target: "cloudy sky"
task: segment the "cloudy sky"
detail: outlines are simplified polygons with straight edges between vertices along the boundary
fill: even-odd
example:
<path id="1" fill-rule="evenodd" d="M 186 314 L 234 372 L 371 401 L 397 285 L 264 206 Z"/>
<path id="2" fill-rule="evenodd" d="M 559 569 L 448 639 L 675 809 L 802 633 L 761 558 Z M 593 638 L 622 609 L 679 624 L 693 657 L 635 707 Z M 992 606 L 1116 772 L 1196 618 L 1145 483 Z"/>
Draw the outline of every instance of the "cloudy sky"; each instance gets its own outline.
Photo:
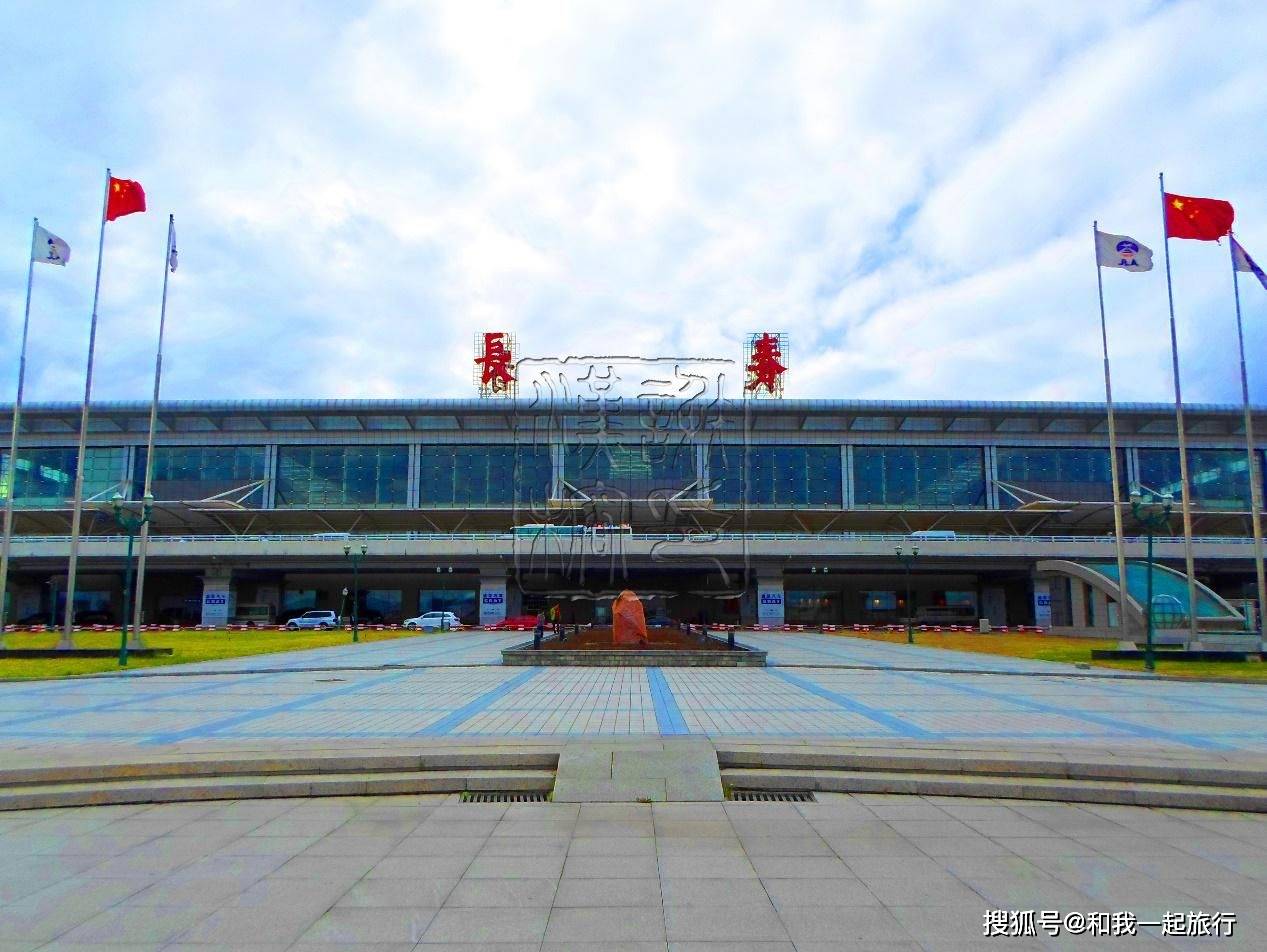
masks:
<path id="1" fill-rule="evenodd" d="M 1259 0 L 1188 2 L 746 2 L 229 2 L 108 4 L 84 1 L 9 7 L 0 44 L 0 401 L 12 399 L 32 215 L 73 245 L 69 268 L 36 268 L 27 398 L 80 399 L 104 170 L 143 182 L 151 210 L 107 226 L 95 397 L 147 399 L 159 303 L 166 212 L 176 213 L 182 266 L 171 282 L 165 397 L 472 397 L 472 340 L 480 329 L 516 332 L 523 355 L 739 356 L 747 332 L 781 329 L 792 339 L 787 396 L 918 399 L 1103 399 L 1091 220 L 1155 247 L 1159 266 L 1150 276 L 1105 272 L 1116 395 L 1127 401 L 1172 398 L 1157 172 L 1173 191 L 1232 200 L 1243 244 L 1267 261 L 1267 6 Z M 1171 242 L 1186 399 L 1239 400 L 1227 244 Z M 1242 282 L 1255 400 L 1267 401 L 1267 290 Z"/>

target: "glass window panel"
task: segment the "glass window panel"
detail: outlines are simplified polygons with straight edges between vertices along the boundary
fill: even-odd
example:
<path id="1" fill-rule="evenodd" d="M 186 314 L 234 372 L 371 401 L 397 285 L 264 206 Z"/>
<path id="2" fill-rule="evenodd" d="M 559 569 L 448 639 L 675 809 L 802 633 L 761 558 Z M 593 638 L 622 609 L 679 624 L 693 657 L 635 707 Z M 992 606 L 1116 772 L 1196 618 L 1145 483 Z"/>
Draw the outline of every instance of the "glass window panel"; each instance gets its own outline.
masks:
<path id="1" fill-rule="evenodd" d="M 686 440 L 661 444 L 649 442 L 640 444 L 592 443 L 567 445 L 564 456 L 564 478 L 572 486 L 589 496 L 612 496 L 637 499 L 662 498 L 682 493 L 696 481 L 695 452 L 694 445 Z"/>
<path id="2" fill-rule="evenodd" d="M 980 447 L 860 447 L 854 449 L 854 486 L 855 504 L 861 506 L 940 509 L 953 508 L 984 508 L 985 502 L 984 455 Z"/>
<path id="3" fill-rule="evenodd" d="M 185 447 L 157 446 L 155 450 L 151 489 L 154 496 L 161 500 L 200 500 L 246 486 L 265 477 L 265 448 L 261 446 L 243 447 L 218 446 L 204 447 Z M 146 447 L 137 447 L 132 484 L 133 499 L 143 496 L 147 455 Z M 245 507 L 260 507 L 264 498 L 261 489 L 240 500 Z"/>
<path id="4" fill-rule="evenodd" d="M 1073 501 L 1107 501 L 1112 499 L 1111 470 L 1108 449 L 1082 448 L 1013 447 L 996 450 L 998 480 L 1028 491 L 1060 500 Z M 1015 508 L 1023 503 L 1003 487 L 999 487 L 999 503 L 1002 508 Z"/>
<path id="5" fill-rule="evenodd" d="M 737 446 L 710 446 L 709 455 L 709 477 L 712 500 L 718 505 L 745 504 L 759 506 L 841 506 L 841 451 L 839 446 Z"/>
<path id="6" fill-rule="evenodd" d="M 520 503 L 544 505 L 549 493 L 553 475 L 549 446 L 478 445 L 472 446 L 444 445 L 426 445 L 421 448 L 420 477 L 420 501 L 422 506 L 507 507 Z"/>
<path id="7" fill-rule="evenodd" d="M 332 447 L 280 446 L 278 452 L 276 505 L 280 508 L 319 506 L 397 507 L 407 505 L 408 446 L 336 446 Z"/>
<path id="8" fill-rule="evenodd" d="M 25 448 L 19 447 L 17 464 L 11 474 L 7 451 L 0 453 L 0 501 L 6 498 L 11 490 L 14 494 L 14 505 L 18 508 L 57 508 L 65 506 L 73 496 L 76 473 L 77 450 L 73 448 Z M 127 449 L 122 447 L 89 447 L 86 456 L 83 493 L 85 499 L 107 498 L 125 489 L 124 477 Z"/>
<path id="9" fill-rule="evenodd" d="M 14 505 L 19 508 L 44 508 L 61 506 L 73 494 L 77 453 L 74 448 L 19 448 L 17 465 L 11 469 L 8 451 L 0 453 L 0 499 L 6 499 L 11 491 L 14 496 Z"/>
<path id="10" fill-rule="evenodd" d="M 1248 460 L 1244 450 L 1202 449 L 1190 449 L 1188 453 L 1189 477 L 1192 484 L 1192 502 L 1196 508 L 1248 511 L 1250 504 Z M 1160 493 L 1172 493 L 1177 501 L 1181 496 L 1181 480 L 1178 449 L 1138 449 L 1139 480 L 1147 489 Z"/>

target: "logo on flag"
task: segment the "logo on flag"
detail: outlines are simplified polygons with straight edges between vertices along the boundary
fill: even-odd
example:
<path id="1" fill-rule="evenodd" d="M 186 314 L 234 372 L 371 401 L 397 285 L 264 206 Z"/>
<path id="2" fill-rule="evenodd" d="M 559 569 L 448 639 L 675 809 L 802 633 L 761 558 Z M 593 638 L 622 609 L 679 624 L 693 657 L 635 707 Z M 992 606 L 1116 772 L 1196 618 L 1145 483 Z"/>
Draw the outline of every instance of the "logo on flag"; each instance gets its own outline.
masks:
<path id="1" fill-rule="evenodd" d="M 1112 234 L 1096 231 L 1097 263 L 1102 267 L 1119 268 L 1143 273 L 1152 269 L 1152 250 L 1134 239 L 1127 236 Z"/>
<path id="2" fill-rule="evenodd" d="M 1267 290 L 1267 275 L 1245 250 L 1235 238 L 1231 236 L 1231 250 L 1235 271 L 1253 273 L 1262 286 Z"/>
<path id="3" fill-rule="evenodd" d="M 67 242 L 48 231 L 41 226 L 35 225 L 32 252 L 32 260 L 37 262 L 65 266 L 70 258 L 70 248 Z"/>

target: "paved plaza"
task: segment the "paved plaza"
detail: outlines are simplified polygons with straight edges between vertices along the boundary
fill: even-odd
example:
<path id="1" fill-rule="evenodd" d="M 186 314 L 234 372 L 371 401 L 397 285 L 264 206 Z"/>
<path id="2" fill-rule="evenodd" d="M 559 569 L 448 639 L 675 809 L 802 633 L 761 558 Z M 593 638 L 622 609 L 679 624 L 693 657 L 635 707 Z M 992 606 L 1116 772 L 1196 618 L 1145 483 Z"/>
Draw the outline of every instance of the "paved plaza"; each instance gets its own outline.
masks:
<path id="1" fill-rule="evenodd" d="M 376 642 L 105 677 L 0 685 L 0 746 L 23 747 L 57 744 L 148 746 L 205 741 L 273 742 L 444 737 L 558 737 L 633 734 L 836 738 L 964 743 L 1130 744 L 1133 749 L 1168 748 L 1214 751 L 1267 751 L 1267 685 L 1186 682 L 1095 674 L 1068 666 L 815 634 L 744 633 L 742 640 L 769 650 L 771 667 L 764 669 L 674 668 L 508 668 L 497 665 L 500 648 L 523 641 L 524 634 L 457 633 Z"/>
<path id="2" fill-rule="evenodd" d="M 1261 815 L 957 798 L 821 794 L 819 803 L 611 804 L 461 804 L 452 796 L 267 800 L 24 811 L 0 817 L 0 949 L 279 952 L 453 950 L 513 952 L 823 952 L 848 949 L 945 952 L 998 948 L 1262 949 L 1267 941 L 1267 917 L 1260 900 L 1267 883 L 1267 818 Z M 1197 910 L 1237 916 L 1231 939 L 1162 938 L 1159 927 L 1141 927 L 1135 939 L 982 938 L 986 909 L 1129 912 L 1144 920 Z"/>

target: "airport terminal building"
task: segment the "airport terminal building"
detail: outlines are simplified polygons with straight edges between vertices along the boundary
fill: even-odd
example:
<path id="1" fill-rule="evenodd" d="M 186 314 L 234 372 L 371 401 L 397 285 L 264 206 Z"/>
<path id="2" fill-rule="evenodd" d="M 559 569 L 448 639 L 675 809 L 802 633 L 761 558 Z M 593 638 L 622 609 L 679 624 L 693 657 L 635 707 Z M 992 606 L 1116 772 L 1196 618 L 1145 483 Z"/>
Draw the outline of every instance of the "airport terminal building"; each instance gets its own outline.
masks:
<path id="1" fill-rule="evenodd" d="M 152 476 L 153 509 L 143 609 L 147 623 L 271 620 L 315 607 L 347 613 L 353 556 L 366 547 L 356 572 L 362 619 L 392 621 L 430 610 L 452 610 L 471 624 L 558 606 L 563 620 L 603 620 L 614 595 L 629 587 L 645 597 L 649 615 L 723 623 L 884 624 L 906 617 L 908 569 L 912 612 L 919 622 L 1105 628 L 1115 625 L 1116 599 L 1101 570 L 1114 561 L 1112 494 L 1105 408 L 1102 404 L 768 400 L 677 401 L 645 398 L 598 406 L 544 407 L 528 399 L 167 402 L 160 407 Z M 14 494 L 15 516 L 9 591 L 11 621 L 46 618 L 64 602 L 80 408 L 72 403 L 25 406 L 17 462 L 2 457 L 0 494 Z M 1251 478 L 1262 478 L 1262 447 L 1251 477 L 1239 406 L 1185 407 L 1198 578 L 1212 599 L 1239 608 L 1255 594 L 1249 510 Z M 126 543 L 112 516 L 111 497 L 142 498 L 150 404 L 96 403 L 90 417 L 76 610 L 121 615 Z M 1121 483 L 1179 496 L 1181 488 L 1174 407 L 1127 403 L 1116 408 Z M 1157 539 L 1157 557 L 1182 570 L 1184 549 L 1177 501 L 1170 534 Z M 1144 557 L 1143 533 L 1125 506 L 1128 559 Z M 1267 411 L 1255 415 L 1257 432 L 1267 434 Z M 11 409 L 0 406 L 0 428 L 11 426 Z"/>

